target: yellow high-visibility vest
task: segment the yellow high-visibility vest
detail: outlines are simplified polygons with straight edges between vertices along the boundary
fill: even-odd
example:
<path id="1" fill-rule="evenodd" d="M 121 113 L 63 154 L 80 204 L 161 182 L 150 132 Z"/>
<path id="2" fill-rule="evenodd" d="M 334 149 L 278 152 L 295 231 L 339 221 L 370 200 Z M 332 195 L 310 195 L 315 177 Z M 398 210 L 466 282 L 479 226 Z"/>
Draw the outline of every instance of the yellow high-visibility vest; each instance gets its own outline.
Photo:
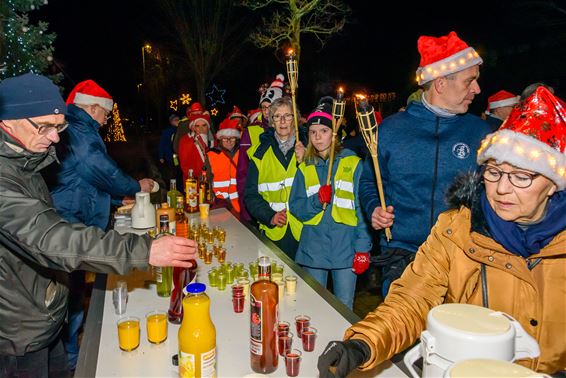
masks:
<path id="1" fill-rule="evenodd" d="M 274 211 L 278 212 L 284 209 L 289 209 L 288 202 L 294 178 L 297 170 L 296 159 L 294 153 L 286 170 L 281 164 L 273 152 L 273 147 L 269 147 L 261 160 L 254 156 L 250 159 L 255 163 L 258 170 L 258 192 Z M 281 240 L 287 231 L 287 227 L 291 227 L 291 231 L 294 237 L 298 242 L 302 229 L 302 223 L 287 210 L 287 224 L 283 227 L 275 227 L 271 228 L 260 223 L 260 229 L 265 231 L 266 236 L 270 239 L 276 241 Z"/>
<path id="2" fill-rule="evenodd" d="M 356 156 L 348 156 L 343 158 L 339 161 L 334 179 L 332 206 L 331 215 L 336 222 L 352 226 L 356 226 L 358 222 L 355 206 L 354 183 L 354 173 L 361 159 Z M 321 185 L 320 184 L 315 165 L 307 165 L 303 162 L 299 167 L 305 179 L 305 187 L 307 196 L 318 194 Z M 303 224 L 315 225 L 319 224 L 325 211 L 321 211 Z"/>

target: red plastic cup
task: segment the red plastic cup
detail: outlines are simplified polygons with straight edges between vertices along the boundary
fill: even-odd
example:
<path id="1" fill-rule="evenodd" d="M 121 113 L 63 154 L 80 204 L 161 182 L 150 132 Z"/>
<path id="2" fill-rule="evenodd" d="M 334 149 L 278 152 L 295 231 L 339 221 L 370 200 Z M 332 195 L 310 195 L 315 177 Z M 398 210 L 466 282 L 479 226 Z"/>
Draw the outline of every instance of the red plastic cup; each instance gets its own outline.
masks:
<path id="1" fill-rule="evenodd" d="M 301 339 L 302 337 L 303 350 L 309 352 L 313 351 L 315 347 L 315 343 L 317 334 L 317 329 L 316 329 L 312 327 L 306 327 L 302 329 L 302 334 Z"/>
<path id="2" fill-rule="evenodd" d="M 310 324 L 310 320 L 311 320 L 310 316 L 306 315 L 297 315 L 295 318 L 296 329 L 298 337 L 301 337 L 303 328 L 308 327 Z"/>
<path id="3" fill-rule="evenodd" d="M 232 293 L 234 297 L 239 296 L 244 296 L 243 289 L 244 291 L 244 289 L 243 285 L 238 284 L 234 284 L 233 286 L 232 284 Z"/>
<path id="4" fill-rule="evenodd" d="M 245 301 L 245 296 L 241 295 L 237 295 L 239 296 L 233 296 L 232 300 L 233 302 L 233 306 L 234 312 L 239 313 L 243 312 Z"/>
<path id="5" fill-rule="evenodd" d="M 285 332 L 289 332 L 290 328 L 290 326 L 289 322 L 284 321 L 280 321 L 277 323 L 277 327 L 278 333 Z"/>
<path id="6" fill-rule="evenodd" d="M 291 350 L 293 338 L 293 334 L 291 332 L 285 331 L 281 331 L 278 335 L 278 344 L 279 354 L 282 356 L 287 356 L 285 355 L 291 351 Z"/>
<path id="7" fill-rule="evenodd" d="M 301 353 L 298 349 L 294 349 L 286 354 L 285 357 L 286 374 L 290 377 L 294 377 L 298 376 L 300 368 L 301 357 Z"/>

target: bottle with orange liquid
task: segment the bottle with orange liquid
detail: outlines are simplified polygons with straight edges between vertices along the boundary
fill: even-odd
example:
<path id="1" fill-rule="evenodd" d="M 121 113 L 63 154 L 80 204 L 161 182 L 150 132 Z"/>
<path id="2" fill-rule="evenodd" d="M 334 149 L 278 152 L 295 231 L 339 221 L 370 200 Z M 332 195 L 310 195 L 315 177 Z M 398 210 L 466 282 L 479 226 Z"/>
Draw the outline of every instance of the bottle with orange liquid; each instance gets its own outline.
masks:
<path id="1" fill-rule="evenodd" d="M 276 337 L 278 317 L 278 285 L 271 281 L 271 265 L 269 257 L 263 256 L 259 258 L 258 269 L 258 280 L 253 283 L 250 289 L 250 303 L 251 307 L 250 316 L 250 345 L 251 367 L 254 372 L 264 374 L 268 374 L 273 372 L 277 369 L 279 356 L 277 346 L 277 337 Z"/>
<path id="2" fill-rule="evenodd" d="M 189 169 L 188 173 L 188 177 L 185 182 L 186 208 L 187 213 L 194 213 L 198 211 L 198 191 L 197 180 L 193 176 L 193 170 Z"/>
<path id="3" fill-rule="evenodd" d="M 201 283 L 193 283 L 186 286 L 185 290 L 187 294 L 183 301 L 184 316 L 178 333 L 179 355 L 179 376 L 182 378 L 203 377 L 216 377 L 216 329 L 210 317 L 210 299 L 205 292 L 206 286 Z"/>

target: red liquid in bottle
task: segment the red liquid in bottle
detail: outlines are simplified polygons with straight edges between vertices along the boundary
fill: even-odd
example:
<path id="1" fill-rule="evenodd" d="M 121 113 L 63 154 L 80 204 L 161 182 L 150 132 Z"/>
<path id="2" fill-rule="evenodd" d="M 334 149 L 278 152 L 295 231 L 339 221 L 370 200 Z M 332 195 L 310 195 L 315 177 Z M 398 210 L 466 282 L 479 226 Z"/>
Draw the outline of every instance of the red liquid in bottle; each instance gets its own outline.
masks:
<path id="1" fill-rule="evenodd" d="M 171 295 L 170 304 L 168 312 L 168 321 L 174 324 L 180 324 L 183 318 L 183 310 L 182 301 L 184 297 L 183 292 L 183 288 L 191 282 L 196 277 L 197 264 L 195 260 L 192 260 L 193 266 L 190 268 L 173 267 L 173 277 L 174 287 Z"/>

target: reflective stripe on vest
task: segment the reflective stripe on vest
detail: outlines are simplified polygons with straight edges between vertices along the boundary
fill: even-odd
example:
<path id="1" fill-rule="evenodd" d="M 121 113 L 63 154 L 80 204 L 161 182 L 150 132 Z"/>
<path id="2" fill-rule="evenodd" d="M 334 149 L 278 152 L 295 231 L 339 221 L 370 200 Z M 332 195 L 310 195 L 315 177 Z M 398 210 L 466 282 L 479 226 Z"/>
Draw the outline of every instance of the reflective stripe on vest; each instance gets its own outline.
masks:
<path id="1" fill-rule="evenodd" d="M 354 182 L 354 174 L 358 164 L 361 159 L 356 156 L 348 156 L 339 160 L 334 179 L 334 183 L 331 215 L 336 222 L 352 226 L 356 226 L 358 221 L 355 209 Z M 321 185 L 314 165 L 307 165 L 303 162 L 299 167 L 305 179 L 305 187 L 308 197 L 317 194 Z M 315 225 L 319 224 L 325 211 L 321 211 L 312 218 L 304 222 L 304 224 Z"/>
<path id="2" fill-rule="evenodd" d="M 288 202 L 292 186 L 297 169 L 295 156 L 294 153 L 286 171 L 275 155 L 270 146 L 261 160 L 252 155 L 252 160 L 255 164 L 258 170 L 258 192 L 274 211 L 280 211 L 284 209 L 288 209 Z M 281 240 L 287 231 L 287 227 L 290 227 L 294 238 L 299 241 L 302 228 L 302 223 L 287 210 L 287 224 L 283 227 L 275 227 L 271 228 L 260 223 L 260 229 L 264 231 L 266 236 L 270 239 L 276 241 Z"/>

